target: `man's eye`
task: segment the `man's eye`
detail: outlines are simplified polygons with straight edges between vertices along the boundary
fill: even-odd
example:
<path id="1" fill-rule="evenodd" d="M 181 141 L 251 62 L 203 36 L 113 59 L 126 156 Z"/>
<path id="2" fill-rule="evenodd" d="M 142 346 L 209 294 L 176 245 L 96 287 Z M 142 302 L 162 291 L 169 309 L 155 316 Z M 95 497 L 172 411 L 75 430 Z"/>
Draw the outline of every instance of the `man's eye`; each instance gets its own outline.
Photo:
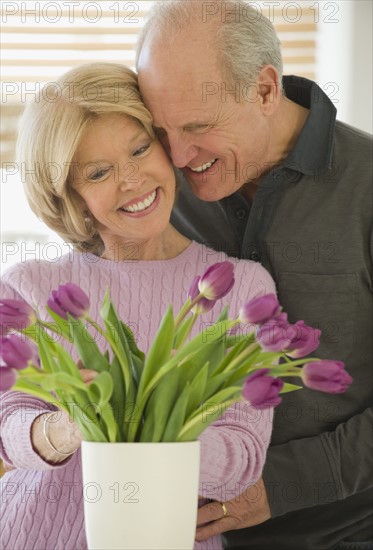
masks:
<path id="1" fill-rule="evenodd" d="M 202 133 L 207 132 L 212 129 L 212 125 L 207 123 L 205 124 L 192 125 L 190 126 L 185 128 L 186 131 L 197 133 Z"/>

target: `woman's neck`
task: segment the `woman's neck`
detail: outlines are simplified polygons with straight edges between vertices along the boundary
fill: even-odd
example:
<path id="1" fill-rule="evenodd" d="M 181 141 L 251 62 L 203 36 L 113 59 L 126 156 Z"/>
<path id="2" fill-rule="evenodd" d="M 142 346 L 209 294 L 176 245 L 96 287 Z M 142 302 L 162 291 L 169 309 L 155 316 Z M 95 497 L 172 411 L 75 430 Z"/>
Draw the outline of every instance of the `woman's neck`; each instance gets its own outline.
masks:
<path id="1" fill-rule="evenodd" d="M 119 261 L 141 261 L 162 260 L 174 258 L 180 254 L 190 245 L 191 241 L 187 238 L 179 233 L 174 227 L 169 224 L 164 232 L 160 236 L 144 241 L 116 241 L 105 243 L 105 250 L 101 257 L 108 260 Z"/>

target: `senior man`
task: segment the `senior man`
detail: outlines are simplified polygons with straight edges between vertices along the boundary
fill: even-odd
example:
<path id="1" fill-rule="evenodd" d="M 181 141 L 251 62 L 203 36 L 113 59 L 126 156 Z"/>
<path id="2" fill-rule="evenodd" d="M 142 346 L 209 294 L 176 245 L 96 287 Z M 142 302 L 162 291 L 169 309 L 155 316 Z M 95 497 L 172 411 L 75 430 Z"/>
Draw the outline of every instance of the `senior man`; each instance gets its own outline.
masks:
<path id="1" fill-rule="evenodd" d="M 275 279 L 281 304 L 292 322 L 301 319 L 323 331 L 318 356 L 343 360 L 355 383 L 346 394 L 333 396 L 309 390 L 286 394 L 275 414 L 273 434 L 262 479 L 253 487 L 245 489 L 237 501 L 208 487 L 211 502 L 199 510 L 197 536 L 199 540 L 224 531 L 227 548 L 286 550 L 372 548 L 373 445 L 372 438 L 372 216 L 371 137 L 336 120 L 336 107 L 314 82 L 293 76 L 283 77 L 280 44 L 271 22 L 244 1 L 181 1 L 157 2 L 139 41 L 137 61 L 141 94 L 153 115 L 156 131 L 182 176 L 172 223 L 191 238 L 238 257 L 262 262 Z"/>

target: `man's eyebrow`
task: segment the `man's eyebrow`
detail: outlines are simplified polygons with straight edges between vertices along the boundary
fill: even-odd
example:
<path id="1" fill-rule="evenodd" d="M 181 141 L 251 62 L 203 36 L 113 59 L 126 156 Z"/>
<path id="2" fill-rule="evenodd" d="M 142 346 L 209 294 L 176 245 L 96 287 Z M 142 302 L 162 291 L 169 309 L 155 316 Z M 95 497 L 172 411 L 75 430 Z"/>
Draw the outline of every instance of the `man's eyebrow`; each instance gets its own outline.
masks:
<path id="1" fill-rule="evenodd" d="M 214 123 L 212 122 L 193 121 L 182 126 L 182 130 L 185 131 L 190 131 L 197 130 L 203 128 L 210 128 L 214 126 Z M 162 135 L 167 133 L 167 132 L 163 127 L 153 126 L 154 132 L 158 135 Z"/>

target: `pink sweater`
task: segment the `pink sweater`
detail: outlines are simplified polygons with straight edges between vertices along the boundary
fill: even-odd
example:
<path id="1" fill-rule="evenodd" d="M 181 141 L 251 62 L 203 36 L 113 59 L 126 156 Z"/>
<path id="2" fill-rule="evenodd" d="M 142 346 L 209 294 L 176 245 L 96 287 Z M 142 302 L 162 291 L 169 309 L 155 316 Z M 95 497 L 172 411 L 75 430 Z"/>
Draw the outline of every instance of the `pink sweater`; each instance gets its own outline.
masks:
<path id="1" fill-rule="evenodd" d="M 51 408 L 43 402 L 18 392 L 8 392 L 1 395 L 0 418 L 1 428 L 0 453 L 4 461 L 14 467 L 1 479 L 1 530 L 0 547 L 6 550 L 75 550 L 87 548 L 84 526 L 82 490 L 81 459 L 79 448 L 63 465 L 55 466 L 44 461 L 33 449 L 30 438 L 30 427 L 36 417 Z M 74 251 L 53 262 L 32 260 L 12 267 L 4 275 L 0 290 L 0 297 L 24 299 L 31 305 L 38 307 L 40 315 L 46 319 L 47 315 L 43 308 L 51 291 L 64 283 L 73 282 L 81 286 L 91 298 L 90 315 L 98 320 L 98 312 L 106 287 L 110 288 L 112 298 L 121 317 L 130 323 L 140 349 L 147 350 L 168 304 L 174 304 L 174 311 L 178 311 L 186 297 L 187 291 L 194 276 L 202 273 L 211 264 L 226 259 L 224 255 L 193 242 L 178 258 L 162 261 L 135 261 L 117 262 L 100 259 L 90 254 L 81 254 Z M 238 403 L 201 435 L 200 496 L 223 501 L 232 499 L 260 477 L 271 433 L 271 410 L 258 415 L 248 407 L 248 403 Z M 210 323 L 224 305 L 229 304 L 231 315 L 237 314 L 241 304 L 251 298 L 275 291 L 274 284 L 268 273 L 257 263 L 232 259 L 235 264 L 235 287 L 212 311 L 201 317 L 200 323 Z M 196 549 L 221 549 L 220 537 L 212 537 L 207 541 L 195 544 Z M 196 325 L 195 332 L 202 327 Z"/>

